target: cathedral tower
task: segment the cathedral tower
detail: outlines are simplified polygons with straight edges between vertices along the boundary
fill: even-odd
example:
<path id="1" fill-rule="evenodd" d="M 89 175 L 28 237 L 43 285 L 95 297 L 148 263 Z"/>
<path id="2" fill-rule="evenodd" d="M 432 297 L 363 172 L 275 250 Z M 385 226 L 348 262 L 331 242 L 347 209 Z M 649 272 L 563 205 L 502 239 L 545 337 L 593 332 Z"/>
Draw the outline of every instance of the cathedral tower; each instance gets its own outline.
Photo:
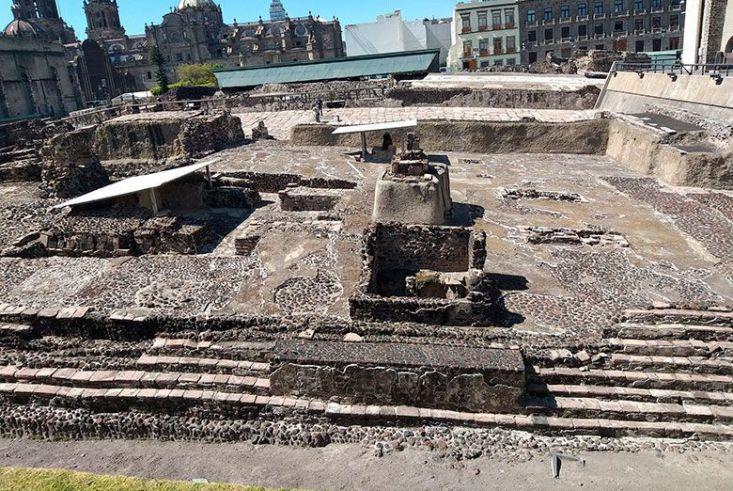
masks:
<path id="1" fill-rule="evenodd" d="M 84 0 L 84 9 L 87 21 L 87 31 L 88 37 L 96 41 L 103 41 L 111 39 L 118 39 L 124 37 L 125 31 L 121 24 L 119 16 L 119 9 L 117 0 Z"/>

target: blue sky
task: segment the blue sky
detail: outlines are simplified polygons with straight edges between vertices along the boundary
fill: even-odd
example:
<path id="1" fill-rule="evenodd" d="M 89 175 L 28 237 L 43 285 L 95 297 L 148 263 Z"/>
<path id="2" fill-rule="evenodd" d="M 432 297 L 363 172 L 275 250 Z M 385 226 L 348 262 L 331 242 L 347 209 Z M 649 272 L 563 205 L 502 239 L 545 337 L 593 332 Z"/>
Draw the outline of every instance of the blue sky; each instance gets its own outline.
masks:
<path id="1" fill-rule="evenodd" d="M 314 14 L 327 18 L 337 16 L 343 25 L 373 20 L 379 14 L 401 9 L 406 18 L 413 19 L 450 16 L 456 1 L 450 0 L 283 0 L 283 4 L 291 16 L 305 16 L 310 9 Z M 169 11 L 172 6 L 177 5 L 178 0 L 118 0 L 122 22 L 129 34 L 143 33 L 145 22 L 159 22 L 162 16 Z M 264 18 L 268 18 L 270 0 L 217 0 L 222 7 L 226 23 L 236 19 L 241 22 L 257 19 L 260 15 Z M 86 25 L 83 9 L 83 0 L 57 0 L 60 12 L 65 21 L 74 27 L 78 37 L 83 39 Z M 0 0 L 0 26 L 4 27 L 12 18 L 10 7 L 12 0 Z"/>

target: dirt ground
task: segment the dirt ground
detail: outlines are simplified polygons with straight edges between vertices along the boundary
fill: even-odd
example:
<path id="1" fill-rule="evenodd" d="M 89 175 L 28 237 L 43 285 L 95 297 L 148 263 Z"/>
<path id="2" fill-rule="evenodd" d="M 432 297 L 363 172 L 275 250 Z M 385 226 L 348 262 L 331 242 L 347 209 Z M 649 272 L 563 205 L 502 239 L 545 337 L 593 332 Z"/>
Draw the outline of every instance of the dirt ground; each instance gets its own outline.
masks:
<path id="1" fill-rule="evenodd" d="M 733 475 L 729 454 L 711 452 L 663 453 L 652 451 L 637 454 L 623 453 L 590 453 L 582 456 L 587 460 L 585 468 L 575 463 L 564 463 L 560 479 L 551 479 L 549 457 L 536 457 L 524 463 L 510 463 L 483 458 L 465 462 L 456 462 L 437 458 L 423 450 L 408 450 L 379 458 L 375 457 L 371 449 L 355 445 L 333 445 L 320 449 L 304 449 L 269 445 L 257 446 L 250 444 L 214 444 L 111 441 L 55 443 L 25 440 L 0 440 L 0 466 L 15 466 L 55 468 L 152 478 L 169 478 L 181 480 L 206 479 L 210 481 L 242 483 L 275 487 L 290 487 L 312 489 L 357 489 L 361 490 L 418 489 L 464 490 L 477 489 L 516 489 L 539 490 L 588 488 L 621 490 L 640 489 L 730 489 Z"/>

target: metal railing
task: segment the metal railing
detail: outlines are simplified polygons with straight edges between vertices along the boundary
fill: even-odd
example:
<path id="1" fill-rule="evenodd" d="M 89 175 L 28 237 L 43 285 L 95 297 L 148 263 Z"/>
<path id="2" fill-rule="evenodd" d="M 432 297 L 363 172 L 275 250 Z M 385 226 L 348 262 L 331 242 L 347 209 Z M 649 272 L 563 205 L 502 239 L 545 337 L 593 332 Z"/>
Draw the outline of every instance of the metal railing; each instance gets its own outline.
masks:
<path id="1" fill-rule="evenodd" d="M 611 70 L 612 74 L 619 71 L 642 73 L 665 73 L 669 75 L 707 75 L 714 78 L 723 77 L 733 77 L 733 64 L 682 64 L 678 60 L 666 59 L 660 59 L 645 63 L 631 63 L 615 62 Z"/>

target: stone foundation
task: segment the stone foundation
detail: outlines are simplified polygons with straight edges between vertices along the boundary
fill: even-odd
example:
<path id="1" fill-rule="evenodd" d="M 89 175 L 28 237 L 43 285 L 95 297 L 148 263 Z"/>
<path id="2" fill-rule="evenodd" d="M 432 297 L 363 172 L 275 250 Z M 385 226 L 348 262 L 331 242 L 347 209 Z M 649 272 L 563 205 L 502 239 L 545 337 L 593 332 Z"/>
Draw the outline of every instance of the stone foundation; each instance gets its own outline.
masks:
<path id="1" fill-rule="evenodd" d="M 316 189 L 304 187 L 289 187 L 288 189 L 279 192 L 279 196 L 282 210 L 287 211 L 328 211 L 333 209 L 339 201 L 341 195 L 338 191 L 326 189 Z"/>
<path id="2" fill-rule="evenodd" d="M 486 235 L 482 232 L 475 232 L 467 228 L 392 224 L 376 224 L 366 231 L 363 246 L 363 263 L 362 278 L 349 301 L 352 318 L 378 322 L 413 322 L 444 325 L 488 325 L 493 322 L 496 310 L 495 289 L 483 272 L 486 255 Z M 422 289 L 420 285 L 427 276 L 436 276 L 431 288 Z M 424 291 L 443 292 L 424 295 Z M 446 276 L 440 273 L 455 273 Z"/>
<path id="3" fill-rule="evenodd" d="M 274 350 L 274 366 L 270 378 L 270 389 L 274 395 L 309 396 L 323 398 L 339 397 L 350 403 L 404 405 L 419 407 L 472 411 L 510 412 L 519 410 L 521 396 L 525 390 L 524 363 L 519 350 L 508 350 L 382 343 L 352 343 L 317 341 L 279 341 Z"/>

